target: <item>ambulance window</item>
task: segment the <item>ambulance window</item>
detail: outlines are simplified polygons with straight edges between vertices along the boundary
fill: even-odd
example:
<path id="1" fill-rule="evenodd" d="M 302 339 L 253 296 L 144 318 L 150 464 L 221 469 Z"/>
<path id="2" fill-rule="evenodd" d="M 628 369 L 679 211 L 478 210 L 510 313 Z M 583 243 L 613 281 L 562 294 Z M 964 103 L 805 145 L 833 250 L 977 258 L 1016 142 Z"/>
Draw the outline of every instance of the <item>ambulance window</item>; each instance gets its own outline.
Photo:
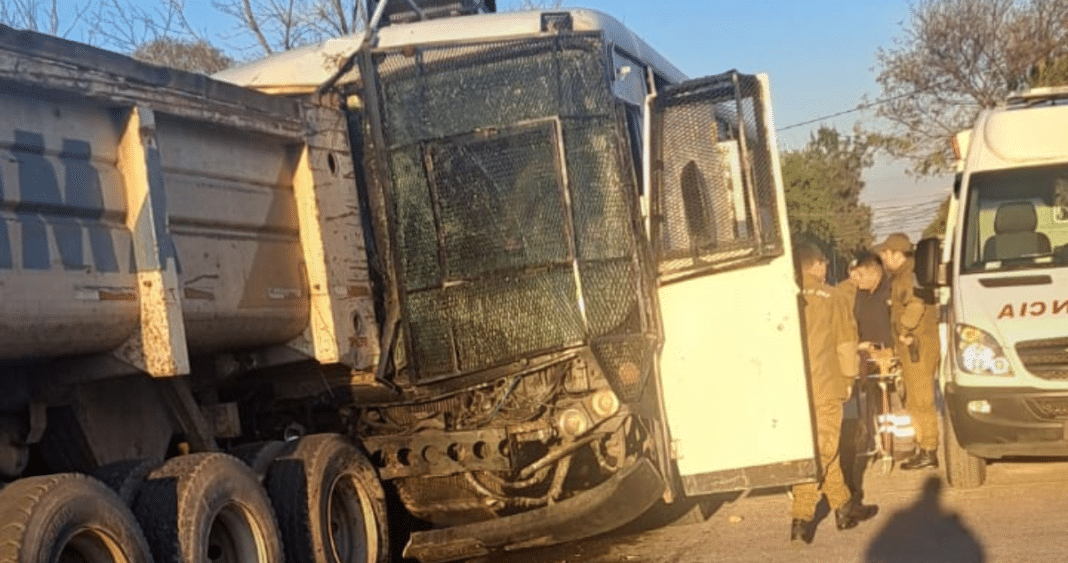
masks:
<path id="1" fill-rule="evenodd" d="M 1054 217 L 1057 222 L 1068 222 L 1068 178 L 1058 178 L 1055 183 L 1054 194 Z"/>
<path id="2" fill-rule="evenodd" d="M 973 173 L 969 179 L 964 227 L 962 273 L 1030 269 L 1068 264 L 1068 164 Z"/>

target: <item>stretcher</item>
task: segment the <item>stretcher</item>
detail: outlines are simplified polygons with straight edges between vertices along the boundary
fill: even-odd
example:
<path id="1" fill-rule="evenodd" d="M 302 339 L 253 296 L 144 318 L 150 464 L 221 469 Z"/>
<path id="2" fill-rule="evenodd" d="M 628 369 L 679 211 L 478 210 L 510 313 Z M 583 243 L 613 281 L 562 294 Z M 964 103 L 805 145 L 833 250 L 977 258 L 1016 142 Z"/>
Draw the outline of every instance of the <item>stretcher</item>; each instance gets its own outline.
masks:
<path id="1" fill-rule="evenodd" d="M 883 474 L 889 474 L 893 469 L 897 460 L 912 455 L 915 442 L 915 431 L 911 418 L 904 408 L 904 388 L 902 383 L 900 363 L 892 348 L 870 349 L 866 360 L 866 389 L 868 396 L 859 403 L 869 411 L 861 418 L 869 424 L 869 434 L 872 438 L 867 454 L 872 465 L 877 465 Z"/>

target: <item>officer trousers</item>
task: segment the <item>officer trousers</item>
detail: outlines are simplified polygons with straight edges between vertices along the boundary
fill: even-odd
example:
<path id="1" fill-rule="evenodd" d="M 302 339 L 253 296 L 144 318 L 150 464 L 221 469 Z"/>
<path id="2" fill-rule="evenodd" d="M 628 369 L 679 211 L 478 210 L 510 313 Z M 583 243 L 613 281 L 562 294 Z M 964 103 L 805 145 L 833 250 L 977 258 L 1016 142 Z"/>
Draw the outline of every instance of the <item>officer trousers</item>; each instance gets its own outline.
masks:
<path id="1" fill-rule="evenodd" d="M 936 450 L 939 444 L 938 419 L 935 402 L 935 376 L 939 362 L 937 346 L 932 349 L 920 349 L 917 363 L 911 360 L 907 346 L 899 344 L 897 350 L 901 364 L 902 375 L 905 391 L 905 407 L 913 422 L 917 435 L 918 448 L 926 450 Z"/>
<path id="2" fill-rule="evenodd" d="M 821 474 L 820 482 L 794 485 L 792 489 L 793 495 L 792 518 L 809 521 L 814 520 L 816 507 L 822 493 L 826 495 L 832 509 L 840 508 L 850 500 L 851 494 L 844 481 L 839 458 L 839 443 L 842 418 L 842 403 L 836 399 L 821 401 L 815 405 L 817 444 Z"/>

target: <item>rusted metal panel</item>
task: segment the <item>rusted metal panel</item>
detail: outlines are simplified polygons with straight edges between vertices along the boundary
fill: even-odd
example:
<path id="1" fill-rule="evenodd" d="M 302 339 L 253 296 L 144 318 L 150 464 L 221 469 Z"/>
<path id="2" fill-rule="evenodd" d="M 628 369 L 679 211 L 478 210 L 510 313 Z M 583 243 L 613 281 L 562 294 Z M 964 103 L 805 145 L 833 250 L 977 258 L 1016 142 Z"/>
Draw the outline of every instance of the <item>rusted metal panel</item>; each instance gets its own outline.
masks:
<path id="1" fill-rule="evenodd" d="M 131 335 L 138 320 L 134 274 L 128 269 L 130 238 L 123 222 L 126 202 L 121 178 L 115 167 L 118 134 L 109 111 L 77 101 L 59 104 L 24 96 L 0 95 L 0 112 L 4 117 L 0 132 L 0 202 L 0 359 L 100 352 L 112 349 Z"/>
<path id="2" fill-rule="evenodd" d="M 189 373 L 189 362 L 181 311 L 180 289 L 176 272 L 176 261 L 166 224 L 165 207 L 158 149 L 155 139 L 155 122 L 152 110 L 145 107 L 135 107 L 130 112 L 119 146 L 118 167 L 125 181 L 128 211 L 125 223 L 132 234 L 140 307 L 140 327 L 130 339 L 114 352 L 117 356 L 155 377 L 175 376 Z"/>
<path id="3" fill-rule="evenodd" d="M 384 465 L 379 471 L 382 478 L 387 479 L 410 476 L 445 476 L 474 470 L 491 471 L 507 471 L 514 469 L 507 449 L 508 435 L 504 429 L 483 429 L 485 430 L 444 432 L 438 431 L 423 432 L 408 436 L 380 436 L 364 438 L 363 443 L 370 453 L 379 455 L 383 460 Z"/>
<path id="4" fill-rule="evenodd" d="M 301 243 L 311 299 L 311 313 L 307 330 L 290 345 L 325 363 L 340 363 L 362 370 L 372 369 L 379 353 L 378 340 L 359 209 L 344 115 L 340 112 L 319 106 L 308 111 L 309 138 L 301 153 L 293 183 L 294 195 L 298 204 Z"/>
<path id="5" fill-rule="evenodd" d="M 264 95 L 204 76 L 138 62 L 124 56 L 86 45 L 37 33 L 0 26 L 0 80 L 8 92 L 18 92 L 38 97 L 92 99 L 109 106 L 151 105 L 160 111 L 205 122 L 223 124 L 248 131 L 299 139 L 303 132 L 299 106 L 292 100 Z"/>
<path id="6" fill-rule="evenodd" d="M 178 274 L 184 299 L 182 304 L 188 347 L 191 354 L 283 344 L 300 335 L 308 324 L 309 306 L 308 286 L 301 263 L 302 255 L 293 180 L 301 145 L 284 139 L 255 135 L 236 129 L 167 116 L 157 118 L 157 140 L 159 144 L 169 230 L 180 268 Z"/>

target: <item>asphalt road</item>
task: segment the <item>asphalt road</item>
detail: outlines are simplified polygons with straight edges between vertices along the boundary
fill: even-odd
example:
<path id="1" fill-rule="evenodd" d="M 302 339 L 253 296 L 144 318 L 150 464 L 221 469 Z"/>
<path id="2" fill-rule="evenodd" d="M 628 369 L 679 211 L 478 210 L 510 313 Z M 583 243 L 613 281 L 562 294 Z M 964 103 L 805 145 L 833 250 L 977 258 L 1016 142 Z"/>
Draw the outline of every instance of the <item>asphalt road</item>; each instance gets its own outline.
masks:
<path id="1" fill-rule="evenodd" d="M 880 505 L 879 515 L 852 530 L 838 532 L 823 502 L 821 520 L 813 544 L 797 546 L 789 542 L 789 501 L 783 489 L 735 499 L 719 506 L 704 522 L 666 527 L 638 533 L 620 533 L 550 548 L 523 551 L 492 558 L 494 562 L 519 563 L 721 562 L 862 563 L 955 563 L 1068 562 L 1068 461 L 995 462 L 990 465 L 985 486 L 968 490 L 953 489 L 944 482 L 941 472 L 930 470 L 881 474 L 872 467 L 866 477 L 866 501 Z"/>

